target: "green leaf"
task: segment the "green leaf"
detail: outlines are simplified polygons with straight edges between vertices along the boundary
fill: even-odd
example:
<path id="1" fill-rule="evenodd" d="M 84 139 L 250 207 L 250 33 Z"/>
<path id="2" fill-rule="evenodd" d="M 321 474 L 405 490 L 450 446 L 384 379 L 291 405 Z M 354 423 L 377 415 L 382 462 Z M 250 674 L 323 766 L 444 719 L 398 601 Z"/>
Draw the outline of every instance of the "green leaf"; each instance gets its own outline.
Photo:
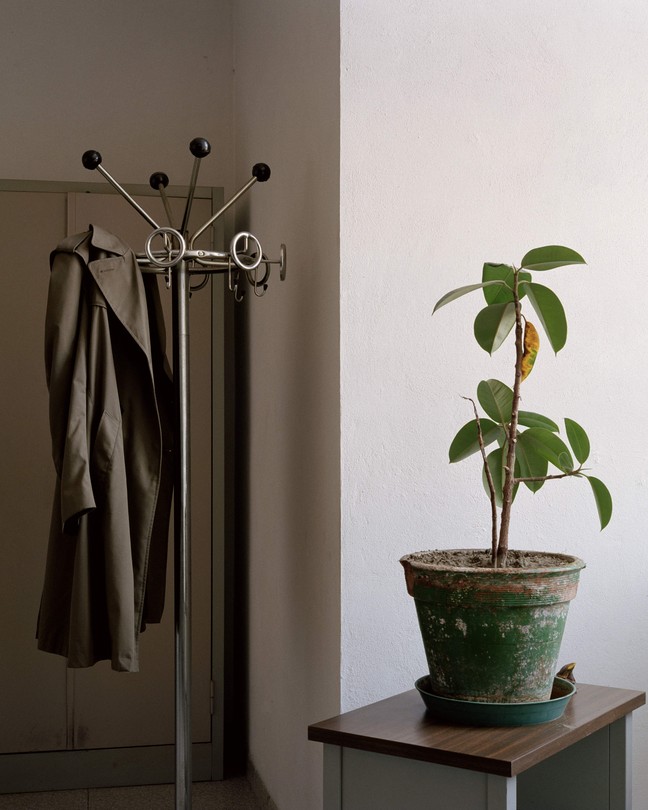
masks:
<path id="1" fill-rule="evenodd" d="M 503 446 L 492 451 L 487 457 L 487 461 L 493 481 L 495 492 L 496 505 L 501 508 L 503 501 L 503 489 L 505 473 L 504 466 L 506 458 L 508 443 Z M 489 490 L 485 469 L 482 468 L 482 482 L 486 493 L 490 498 L 490 488 Z M 514 501 L 519 485 L 515 484 L 513 489 L 512 500 Z"/>
<path id="2" fill-rule="evenodd" d="M 464 459 L 480 450 L 477 424 L 477 420 L 475 419 L 466 424 L 458 431 L 451 444 L 449 451 L 449 459 L 450 463 L 454 463 Z M 503 434 L 501 426 L 488 419 L 480 419 L 482 435 L 485 448 Z"/>
<path id="3" fill-rule="evenodd" d="M 515 306 L 513 302 L 490 305 L 481 310 L 475 319 L 474 326 L 474 335 L 479 345 L 490 354 L 498 349 L 506 338 L 515 324 Z"/>
<path id="4" fill-rule="evenodd" d="M 551 345 L 556 353 L 565 345 L 567 334 L 567 324 L 564 309 L 560 301 L 553 291 L 542 285 L 530 282 L 522 282 L 520 286 L 524 288 L 533 307 L 549 339 Z"/>
<path id="5" fill-rule="evenodd" d="M 461 287 L 447 293 L 438 300 L 434 307 L 433 314 L 443 306 L 466 294 L 486 286 L 494 285 L 501 286 L 504 282 L 495 280 L 477 284 L 469 285 Z"/>
<path id="6" fill-rule="evenodd" d="M 502 504 L 503 475 L 502 462 L 502 456 L 503 448 L 497 448 L 487 455 L 487 463 L 490 470 L 495 492 L 496 505 L 501 508 Z M 486 473 L 485 468 L 482 468 L 482 482 L 486 493 L 490 498 L 490 490 Z"/>
<path id="7" fill-rule="evenodd" d="M 553 269 L 558 267 L 579 264 L 586 264 L 585 260 L 575 251 L 569 248 L 561 246 L 546 246 L 533 249 L 526 254 L 522 260 L 521 267 L 531 270 L 542 271 Z"/>
<path id="8" fill-rule="evenodd" d="M 544 428 L 536 427 L 527 429 L 523 434 L 525 445 L 534 453 L 544 458 L 550 463 L 563 472 L 571 472 L 574 467 L 573 460 L 570 451 L 560 437 L 551 431 Z"/>
<path id="9" fill-rule="evenodd" d="M 607 526 L 611 518 L 613 508 L 611 494 L 603 482 L 592 476 L 585 475 L 583 477 L 587 478 L 591 486 L 594 496 L 600 521 L 601 531 Z"/>
<path id="10" fill-rule="evenodd" d="M 532 412 L 520 410 L 518 414 L 518 423 L 526 427 L 541 427 L 549 430 L 553 432 L 559 432 L 559 426 L 554 422 L 548 418 L 540 414 Z"/>
<path id="11" fill-rule="evenodd" d="M 487 304 L 505 303 L 513 301 L 513 291 L 515 270 L 511 265 L 503 264 L 485 263 L 483 267 L 482 282 L 499 281 L 505 283 L 499 287 L 491 285 L 484 287 L 484 296 Z M 531 273 L 520 272 L 518 277 L 520 281 L 524 280 L 531 281 Z M 524 297 L 522 293 L 520 297 Z"/>
<path id="12" fill-rule="evenodd" d="M 512 410 L 513 396 L 513 391 L 507 386 L 498 380 L 490 379 L 479 383 L 477 390 L 477 394 L 478 400 L 486 413 L 489 417 L 504 427 L 510 422 Z"/>
<path id="13" fill-rule="evenodd" d="M 538 454 L 534 449 L 533 442 L 529 442 L 526 438 L 528 431 L 524 431 L 518 435 L 516 450 L 516 466 L 520 470 L 516 469 L 516 477 L 524 478 L 531 477 L 543 477 L 547 475 L 548 467 L 548 460 L 544 457 Z M 534 493 L 538 491 L 543 485 L 545 481 L 525 481 L 524 484 Z"/>
<path id="14" fill-rule="evenodd" d="M 586 461 L 590 453 L 590 443 L 587 435 L 584 429 L 578 424 L 570 419 L 566 418 L 564 419 L 567 437 L 576 458 L 581 465 Z"/>

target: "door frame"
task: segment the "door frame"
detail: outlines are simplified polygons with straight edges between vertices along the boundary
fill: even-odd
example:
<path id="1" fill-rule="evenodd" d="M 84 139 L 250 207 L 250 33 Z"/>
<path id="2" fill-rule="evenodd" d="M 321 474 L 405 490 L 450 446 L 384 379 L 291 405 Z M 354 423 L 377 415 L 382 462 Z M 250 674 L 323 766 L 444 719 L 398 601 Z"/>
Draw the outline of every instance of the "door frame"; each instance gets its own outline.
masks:
<path id="1" fill-rule="evenodd" d="M 231 338 L 234 328 L 233 297 L 225 294 L 226 277 L 214 275 L 214 281 L 220 278 L 223 283 L 211 283 L 211 317 L 212 395 L 211 424 L 212 429 L 211 608 L 211 742 L 193 743 L 193 781 L 216 781 L 225 778 L 228 729 L 227 713 L 233 697 L 239 691 L 232 682 L 231 674 L 235 669 L 231 657 L 234 648 L 232 611 L 233 585 L 225 579 L 233 553 L 234 519 L 234 500 L 232 496 L 234 462 L 233 454 L 234 396 L 232 378 L 234 342 Z M 70 789 L 172 783 L 175 778 L 175 745 L 170 744 L 103 749 L 46 751 L 0 754 L 0 794 Z M 108 183 L 0 179 L 0 192 L 11 192 L 119 194 Z M 224 201 L 223 187 L 196 186 L 195 199 L 211 199 L 213 213 L 221 209 Z M 147 185 L 123 184 L 131 196 L 159 197 L 159 193 Z M 212 227 L 214 248 L 221 249 L 224 242 L 224 224 L 221 218 Z M 183 186 L 168 186 L 165 191 L 168 196 L 187 197 L 188 188 Z"/>

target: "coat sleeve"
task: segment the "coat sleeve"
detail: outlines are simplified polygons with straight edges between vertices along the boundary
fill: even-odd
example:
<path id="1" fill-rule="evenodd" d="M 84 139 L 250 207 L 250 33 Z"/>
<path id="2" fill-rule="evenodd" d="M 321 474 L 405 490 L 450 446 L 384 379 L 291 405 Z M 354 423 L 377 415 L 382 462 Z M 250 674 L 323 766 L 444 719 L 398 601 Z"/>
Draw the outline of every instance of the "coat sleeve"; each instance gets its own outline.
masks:
<path id="1" fill-rule="evenodd" d="M 65 252 L 56 252 L 52 258 L 45 326 L 45 358 L 46 376 L 49 393 L 49 416 L 53 459 L 57 475 L 60 481 L 62 530 L 69 534 L 77 533 L 80 516 L 95 507 L 89 464 L 87 377 L 84 338 L 87 333 L 88 312 L 84 301 L 83 284 L 84 268 L 78 256 Z"/>

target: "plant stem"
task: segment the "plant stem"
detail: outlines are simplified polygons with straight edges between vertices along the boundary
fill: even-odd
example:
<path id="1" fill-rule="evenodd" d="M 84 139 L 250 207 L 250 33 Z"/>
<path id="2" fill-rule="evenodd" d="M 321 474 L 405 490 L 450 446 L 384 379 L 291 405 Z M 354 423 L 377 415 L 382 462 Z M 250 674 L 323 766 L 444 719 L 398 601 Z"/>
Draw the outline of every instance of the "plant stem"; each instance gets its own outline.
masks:
<path id="1" fill-rule="evenodd" d="M 498 541 L 497 512 L 496 495 L 494 483 L 492 475 L 487 459 L 480 418 L 474 400 L 468 397 L 462 397 L 471 402 L 475 416 L 477 427 L 479 445 L 482 457 L 485 474 L 488 483 L 491 506 L 492 529 L 491 546 L 491 552 L 492 566 L 496 565 Z"/>
<path id="2" fill-rule="evenodd" d="M 507 562 L 509 532 L 511 510 L 515 480 L 514 474 L 516 453 L 518 419 L 520 396 L 521 371 L 523 352 L 523 333 L 521 307 L 519 293 L 519 270 L 515 268 L 513 280 L 513 297 L 515 309 L 515 345 L 516 349 L 515 372 L 511 418 L 508 429 L 506 458 L 502 500 L 502 510 L 499 537 L 496 556 L 495 567 L 505 567 Z"/>
<path id="3" fill-rule="evenodd" d="M 560 474 L 555 474 L 543 476 L 526 477 L 514 478 L 514 484 L 529 482 L 536 482 L 562 479 L 568 477 L 582 475 L 582 466 L 577 469 Z"/>

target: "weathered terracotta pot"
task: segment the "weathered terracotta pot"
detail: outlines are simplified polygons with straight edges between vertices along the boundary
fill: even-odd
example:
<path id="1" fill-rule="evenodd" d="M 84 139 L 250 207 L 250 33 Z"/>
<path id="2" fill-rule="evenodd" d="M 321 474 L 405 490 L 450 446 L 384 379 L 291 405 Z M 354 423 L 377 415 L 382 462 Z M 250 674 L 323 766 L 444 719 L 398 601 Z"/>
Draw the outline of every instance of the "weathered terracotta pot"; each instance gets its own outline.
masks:
<path id="1" fill-rule="evenodd" d="M 408 592 L 414 598 L 429 669 L 431 690 L 440 696 L 458 699 L 491 702 L 526 702 L 549 700 L 569 604 L 576 594 L 580 572 L 586 565 L 581 559 L 566 555 L 535 552 L 510 552 L 510 567 L 495 569 L 488 566 L 489 552 L 457 550 L 441 552 L 444 562 L 432 563 L 436 552 L 419 552 L 407 555 L 400 560 L 405 570 Z M 458 567 L 453 562 L 459 554 L 473 556 L 469 564 Z"/>

